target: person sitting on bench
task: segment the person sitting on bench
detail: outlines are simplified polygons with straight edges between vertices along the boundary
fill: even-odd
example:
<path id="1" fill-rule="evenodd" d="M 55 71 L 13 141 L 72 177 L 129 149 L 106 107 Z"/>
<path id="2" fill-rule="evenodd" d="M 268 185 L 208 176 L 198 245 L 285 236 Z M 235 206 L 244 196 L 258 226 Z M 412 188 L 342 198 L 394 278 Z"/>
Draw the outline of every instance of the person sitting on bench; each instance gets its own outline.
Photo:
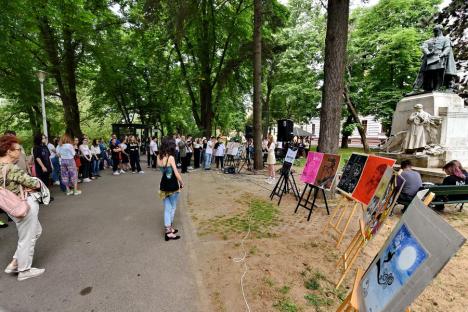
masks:
<path id="1" fill-rule="evenodd" d="M 464 173 L 460 169 L 458 165 L 457 167 L 456 161 L 450 161 L 442 168 L 447 175 L 443 180 L 442 185 L 452 185 L 461 186 L 466 185 L 466 177 Z M 449 195 L 447 200 L 461 200 L 466 199 L 466 195 Z M 434 209 L 438 211 L 444 211 L 444 205 L 442 204 L 434 205 Z M 440 197 L 436 196 L 437 197 L 433 200 L 437 202 L 442 200 Z"/>
<path id="2" fill-rule="evenodd" d="M 422 188 L 422 180 L 420 174 L 416 171 L 412 170 L 412 164 L 410 160 L 403 160 L 401 163 L 401 168 L 402 172 L 399 174 L 406 180 L 405 184 L 404 184 L 397 202 L 403 205 L 402 213 L 404 213 L 411 202 L 416 195 L 418 191 Z M 398 189 L 402 185 L 397 185 Z"/>
<path id="3" fill-rule="evenodd" d="M 457 166 L 464 175 L 465 177 L 465 184 L 468 184 L 468 171 L 465 170 L 460 162 L 461 161 L 456 160 L 451 161 Z"/>

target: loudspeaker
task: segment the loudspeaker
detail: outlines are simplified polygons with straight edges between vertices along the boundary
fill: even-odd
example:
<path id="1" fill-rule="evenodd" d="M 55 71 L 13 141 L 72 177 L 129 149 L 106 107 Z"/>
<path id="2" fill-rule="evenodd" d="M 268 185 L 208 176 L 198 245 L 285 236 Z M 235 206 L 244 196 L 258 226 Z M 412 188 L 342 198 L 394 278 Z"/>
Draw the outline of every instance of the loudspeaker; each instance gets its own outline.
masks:
<path id="1" fill-rule="evenodd" d="M 278 129 L 277 137 L 277 141 L 282 142 L 288 142 L 292 141 L 294 136 L 293 131 L 293 127 L 294 125 L 292 120 L 286 119 L 282 119 L 277 121 Z"/>
<path id="2" fill-rule="evenodd" d="M 248 139 L 253 139 L 253 126 L 247 125 L 245 127 L 245 138 Z"/>

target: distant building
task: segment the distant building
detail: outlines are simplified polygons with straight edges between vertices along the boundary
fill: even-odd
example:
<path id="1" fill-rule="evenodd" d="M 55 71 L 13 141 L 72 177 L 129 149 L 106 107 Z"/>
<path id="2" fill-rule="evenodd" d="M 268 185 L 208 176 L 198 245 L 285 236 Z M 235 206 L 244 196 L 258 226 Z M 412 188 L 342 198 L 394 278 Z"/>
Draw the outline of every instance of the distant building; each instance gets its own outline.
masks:
<path id="1" fill-rule="evenodd" d="M 369 146 L 376 146 L 386 139 L 387 137 L 384 132 L 382 125 L 374 116 L 367 116 L 363 117 L 360 117 L 362 123 L 366 131 L 367 139 Z M 295 124 L 295 127 L 298 127 L 312 134 L 311 136 L 312 140 L 312 144 L 317 144 L 320 133 L 320 118 L 316 117 L 311 119 L 309 123 L 300 125 Z M 349 138 L 347 143 L 351 146 L 361 146 L 361 139 L 357 127 Z M 273 134 L 277 134 L 277 128 L 276 126 L 272 129 Z M 342 124 L 345 123 L 343 119 Z"/>

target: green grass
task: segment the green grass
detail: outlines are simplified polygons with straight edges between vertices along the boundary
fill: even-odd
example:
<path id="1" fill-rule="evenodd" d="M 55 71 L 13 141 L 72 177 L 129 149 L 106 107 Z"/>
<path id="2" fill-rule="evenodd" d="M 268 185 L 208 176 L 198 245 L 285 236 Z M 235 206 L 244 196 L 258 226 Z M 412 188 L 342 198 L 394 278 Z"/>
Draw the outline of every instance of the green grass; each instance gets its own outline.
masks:
<path id="1" fill-rule="evenodd" d="M 318 290 L 320 287 L 320 283 L 318 279 L 314 277 L 312 278 L 311 278 L 305 282 L 305 287 L 310 290 Z"/>
<path id="2" fill-rule="evenodd" d="M 324 306 L 329 306 L 333 304 L 333 301 L 329 298 L 322 296 L 314 294 L 308 294 L 304 295 L 304 297 L 306 300 L 308 305 L 314 306 L 317 309 Z"/>
<path id="3" fill-rule="evenodd" d="M 218 216 L 202 222 L 200 224 L 200 228 L 203 229 L 199 234 L 202 235 L 217 233 L 223 235 L 223 239 L 228 239 L 228 234 L 246 232 L 249 228 L 249 220 L 250 222 L 250 229 L 252 234 L 258 237 L 269 237 L 272 235 L 270 231 L 271 227 L 277 225 L 279 221 L 279 208 L 271 202 L 260 199 L 252 199 L 250 203 L 247 211 L 230 216 Z M 254 254 L 257 250 L 255 249 L 250 251 Z"/>
<path id="4" fill-rule="evenodd" d="M 283 298 L 280 300 L 275 304 L 273 306 L 281 312 L 298 312 L 299 310 L 295 303 L 291 301 L 292 300 L 287 298 Z"/>

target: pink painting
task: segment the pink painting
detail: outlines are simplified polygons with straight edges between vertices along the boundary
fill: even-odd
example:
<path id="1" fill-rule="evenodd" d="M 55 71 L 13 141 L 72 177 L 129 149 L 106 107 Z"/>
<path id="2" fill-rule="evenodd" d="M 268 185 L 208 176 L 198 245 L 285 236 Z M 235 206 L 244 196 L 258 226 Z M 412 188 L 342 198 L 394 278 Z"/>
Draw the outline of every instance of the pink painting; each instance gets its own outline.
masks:
<path id="1" fill-rule="evenodd" d="M 301 181 L 308 184 L 314 184 L 317 174 L 320 168 L 320 165 L 324 156 L 324 154 L 323 153 L 315 152 L 309 152 L 307 157 L 307 161 L 302 174 L 301 177 Z"/>

